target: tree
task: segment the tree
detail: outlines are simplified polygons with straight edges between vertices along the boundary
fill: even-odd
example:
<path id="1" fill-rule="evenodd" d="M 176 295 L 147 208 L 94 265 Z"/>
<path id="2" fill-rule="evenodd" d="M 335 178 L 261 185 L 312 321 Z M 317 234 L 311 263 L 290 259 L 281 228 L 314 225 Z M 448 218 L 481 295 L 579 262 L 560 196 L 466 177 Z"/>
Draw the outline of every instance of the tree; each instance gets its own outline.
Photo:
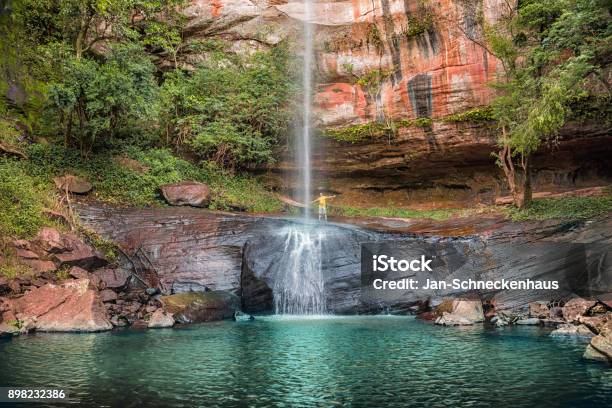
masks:
<path id="1" fill-rule="evenodd" d="M 273 148 L 287 131 L 291 114 L 288 104 L 293 91 L 288 50 L 285 44 L 280 44 L 265 52 L 259 52 L 246 58 L 220 50 L 211 53 L 210 58 L 191 73 L 179 71 L 167 73 L 162 88 L 162 127 L 169 139 L 172 134 L 177 145 L 191 148 L 201 159 L 214 161 L 221 166 L 232 170 L 252 164 L 268 163 L 273 161 Z"/>
<path id="2" fill-rule="evenodd" d="M 503 170 L 516 206 L 521 208 L 529 205 L 532 198 L 530 157 L 544 141 L 555 142 L 559 131 L 571 116 L 572 102 L 588 93 L 587 83 L 597 81 L 602 82 L 610 98 L 610 87 L 601 71 L 610 61 L 610 10 L 605 0 L 523 0 L 515 7 L 508 3 L 505 17 L 496 26 L 484 28 L 489 51 L 497 56 L 503 65 L 503 76 L 493 86 L 499 91 L 499 95 L 493 102 L 493 109 L 500 131 L 498 161 Z"/>
<path id="3" fill-rule="evenodd" d="M 176 15 L 175 6 L 182 4 L 182 0 L 25 0 L 16 3 L 11 14 L 11 32 L 27 38 L 29 49 L 35 50 L 36 57 L 24 62 L 30 70 L 47 84 L 45 91 L 52 120 L 62 134 L 65 144 L 77 146 L 86 156 L 101 139 L 113 140 L 121 128 L 131 121 L 142 122 L 153 119 L 157 100 L 156 70 L 149 55 L 145 54 L 145 47 L 159 46 L 161 32 L 168 38 L 178 38 L 179 22 L 173 20 L 171 25 L 165 25 L 163 17 Z M 51 127 L 48 133 L 53 134 L 56 129 Z"/>
<path id="4" fill-rule="evenodd" d="M 83 155 L 87 155 L 92 149 L 100 135 L 112 139 L 116 134 L 117 129 L 131 119 L 143 120 L 154 116 L 157 87 L 153 75 L 155 68 L 149 59 L 138 47 L 117 45 L 111 48 L 101 62 L 91 59 L 67 56 L 57 67 L 57 72 L 61 74 L 61 79 L 50 83 L 49 90 L 50 105 L 57 112 L 66 145 L 76 143 Z"/>

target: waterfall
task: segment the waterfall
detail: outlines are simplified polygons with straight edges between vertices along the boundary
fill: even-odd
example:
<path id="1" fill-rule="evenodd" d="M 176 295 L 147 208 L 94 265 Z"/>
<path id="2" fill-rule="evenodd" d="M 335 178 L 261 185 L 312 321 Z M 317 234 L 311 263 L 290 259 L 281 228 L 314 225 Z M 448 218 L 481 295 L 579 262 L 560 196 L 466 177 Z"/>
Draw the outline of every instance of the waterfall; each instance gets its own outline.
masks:
<path id="1" fill-rule="evenodd" d="M 324 314 L 326 309 L 324 290 L 324 282 L 322 274 L 322 242 L 324 238 L 324 231 L 312 225 L 302 225 L 300 226 L 290 227 L 280 233 L 285 236 L 283 255 L 278 266 L 279 275 L 276 280 L 273 288 L 275 313 L 280 314 L 305 315 L 317 315 Z"/>
<path id="2" fill-rule="evenodd" d="M 313 17 L 312 0 L 304 0 L 304 13 L 303 34 L 304 56 L 302 80 L 303 93 L 302 110 L 302 120 L 301 145 L 299 150 L 301 164 L 300 168 L 303 193 L 302 202 L 306 204 L 304 215 L 306 219 L 310 218 L 310 206 L 312 198 L 311 191 L 311 126 L 312 82 L 313 44 L 313 28 L 312 19 Z"/>
<path id="3" fill-rule="evenodd" d="M 302 126 L 299 136 L 297 145 L 299 153 L 299 179 L 302 185 L 302 195 L 300 199 L 306 205 L 302 222 L 278 232 L 285 240 L 284 247 L 278 266 L 278 275 L 273 288 L 275 314 L 316 315 L 324 314 L 326 310 L 324 287 L 324 280 L 322 274 L 322 243 L 325 237 L 324 229 L 310 219 L 310 210 L 312 197 L 311 188 L 311 111 L 313 86 L 312 69 L 314 59 L 313 38 L 314 34 L 313 13 L 313 0 L 304 0 L 303 45 L 303 68 L 302 85 L 303 89 L 302 110 Z"/>

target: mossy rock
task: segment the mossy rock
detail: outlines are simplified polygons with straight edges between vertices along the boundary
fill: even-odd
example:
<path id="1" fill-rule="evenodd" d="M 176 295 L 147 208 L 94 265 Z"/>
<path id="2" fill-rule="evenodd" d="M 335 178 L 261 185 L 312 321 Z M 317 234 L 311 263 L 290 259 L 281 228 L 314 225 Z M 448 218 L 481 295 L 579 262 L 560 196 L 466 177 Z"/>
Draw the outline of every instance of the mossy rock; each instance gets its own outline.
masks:
<path id="1" fill-rule="evenodd" d="M 193 323 L 222 320 L 232 318 L 235 312 L 240 310 L 240 300 L 238 296 L 226 291 L 208 291 L 206 292 L 188 292 L 170 295 L 161 297 L 161 301 L 166 311 L 173 314 L 176 320 L 182 323 Z"/>

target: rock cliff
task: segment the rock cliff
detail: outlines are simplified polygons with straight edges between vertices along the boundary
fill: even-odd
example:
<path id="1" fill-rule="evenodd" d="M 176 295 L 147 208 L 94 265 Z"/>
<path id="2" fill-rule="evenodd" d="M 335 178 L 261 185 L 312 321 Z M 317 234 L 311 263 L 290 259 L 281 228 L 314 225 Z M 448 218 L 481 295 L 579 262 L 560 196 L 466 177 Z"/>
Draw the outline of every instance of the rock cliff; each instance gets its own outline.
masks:
<path id="1" fill-rule="evenodd" d="M 496 149 L 496 129 L 485 121 L 448 121 L 449 116 L 487 105 L 493 96 L 489 84 L 501 69 L 500 62 L 483 47 L 483 23 L 495 24 L 507 2 L 501 0 L 357 0 L 345 1 L 313 0 L 314 6 L 316 79 L 315 114 L 320 134 L 316 141 L 313 162 L 315 186 L 341 194 L 337 203 L 349 205 L 397 205 L 416 206 L 426 198 L 433 206 L 456 207 L 477 202 L 489 203 L 506 188 L 491 155 Z M 299 44 L 304 15 L 302 1 L 268 0 L 197 0 L 190 3 L 183 11 L 187 17 L 186 42 L 212 38 L 228 40 L 235 52 L 250 52 L 268 47 L 286 39 Z M 535 191 L 607 184 L 612 178 L 610 160 L 612 156 L 611 129 L 598 124 L 574 124 L 564 129 L 559 146 L 544 147 L 534 159 L 533 179 Z M 322 130 L 376 122 L 400 124 L 391 135 L 387 132 L 377 133 L 353 142 L 340 141 L 323 135 Z M 285 177 L 271 177 L 278 187 L 289 192 L 298 188 L 292 181 L 296 162 L 291 147 L 279 154 L 283 159 L 271 168 L 272 173 L 284 173 Z M 193 65 L 206 56 L 196 52 L 185 52 L 182 56 L 184 65 Z M 418 127 L 411 121 L 425 119 Z"/>

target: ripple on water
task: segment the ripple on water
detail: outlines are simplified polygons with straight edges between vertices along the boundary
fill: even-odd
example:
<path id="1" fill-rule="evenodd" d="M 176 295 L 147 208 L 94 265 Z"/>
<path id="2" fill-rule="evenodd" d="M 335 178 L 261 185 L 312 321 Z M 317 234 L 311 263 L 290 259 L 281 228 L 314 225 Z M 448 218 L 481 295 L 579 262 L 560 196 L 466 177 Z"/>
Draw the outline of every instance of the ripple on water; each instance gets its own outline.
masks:
<path id="1" fill-rule="evenodd" d="M 546 329 L 531 327 L 490 329 L 479 326 L 460 328 L 437 327 L 404 317 L 269 316 L 250 322 L 225 322 L 196 325 L 180 329 L 148 331 L 126 331 L 94 334 L 38 334 L 0 342 L 0 385 L 65 387 L 81 405 L 140 406 L 144 404 L 161 406 L 254 407 L 284 406 L 289 407 L 351 406 L 356 407 L 451 407 L 465 406 L 528 407 L 539 406 L 580 407 L 609 406 L 612 402 L 612 371 L 604 365 L 582 360 L 585 342 L 550 337 Z M 132 405 L 124 404 L 128 397 Z"/>

